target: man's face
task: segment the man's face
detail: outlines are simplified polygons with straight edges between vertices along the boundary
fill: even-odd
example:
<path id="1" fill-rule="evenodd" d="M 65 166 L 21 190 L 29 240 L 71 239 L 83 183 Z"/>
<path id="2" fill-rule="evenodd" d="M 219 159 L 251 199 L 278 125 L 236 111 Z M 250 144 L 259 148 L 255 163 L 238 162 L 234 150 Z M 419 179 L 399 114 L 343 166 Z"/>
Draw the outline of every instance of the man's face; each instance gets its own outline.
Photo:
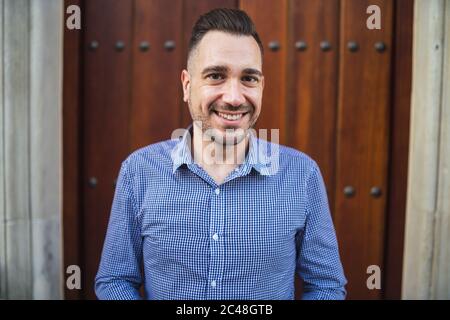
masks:
<path id="1" fill-rule="evenodd" d="M 206 33 L 192 53 L 188 65 L 188 71 L 183 70 L 181 77 L 184 94 L 184 101 L 188 103 L 190 112 L 194 122 L 199 120 L 202 125 L 202 131 L 212 133 L 217 141 L 225 141 L 232 144 L 240 143 L 249 129 L 253 127 L 260 114 L 264 81 L 262 70 L 261 52 L 257 43 L 252 36 L 239 36 L 217 31 L 211 31 Z"/>

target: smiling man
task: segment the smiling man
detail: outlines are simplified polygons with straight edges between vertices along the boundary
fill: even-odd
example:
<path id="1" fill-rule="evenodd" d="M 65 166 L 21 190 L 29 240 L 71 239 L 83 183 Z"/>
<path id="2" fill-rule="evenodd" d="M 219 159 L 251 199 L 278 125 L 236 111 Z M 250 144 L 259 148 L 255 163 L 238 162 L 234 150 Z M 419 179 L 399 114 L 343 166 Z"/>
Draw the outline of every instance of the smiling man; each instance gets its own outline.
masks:
<path id="1" fill-rule="evenodd" d="M 294 274 L 299 274 L 304 283 L 303 299 L 344 299 L 346 280 L 344 276 L 322 176 L 315 162 L 300 151 L 256 138 L 252 129 L 260 115 L 265 81 L 262 66 L 263 46 L 251 20 L 243 11 L 230 9 L 216 9 L 200 17 L 193 29 L 189 47 L 187 70 L 182 70 L 181 79 L 185 101 L 188 105 L 194 124 L 179 137 L 151 145 L 135 152 L 123 162 L 119 176 L 101 261 L 95 284 L 97 297 L 104 299 L 294 299 Z M 140 285 L 144 285 L 145 297 L 139 294 Z"/>

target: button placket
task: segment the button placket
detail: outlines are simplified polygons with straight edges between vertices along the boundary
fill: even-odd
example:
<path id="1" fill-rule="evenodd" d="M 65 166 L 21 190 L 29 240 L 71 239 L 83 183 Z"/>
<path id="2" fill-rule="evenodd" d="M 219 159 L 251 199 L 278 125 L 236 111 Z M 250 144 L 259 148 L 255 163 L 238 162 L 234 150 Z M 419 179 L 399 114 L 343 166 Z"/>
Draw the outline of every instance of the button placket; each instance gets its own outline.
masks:
<path id="1" fill-rule="evenodd" d="M 208 282 L 207 297 L 210 299 L 216 299 L 220 298 L 220 286 L 219 281 L 221 277 L 221 273 L 223 268 L 223 247 L 219 235 L 221 234 L 223 226 L 223 218 L 222 220 L 223 212 L 223 191 L 218 187 L 212 188 L 211 198 L 210 225 L 210 256 L 209 267 Z"/>

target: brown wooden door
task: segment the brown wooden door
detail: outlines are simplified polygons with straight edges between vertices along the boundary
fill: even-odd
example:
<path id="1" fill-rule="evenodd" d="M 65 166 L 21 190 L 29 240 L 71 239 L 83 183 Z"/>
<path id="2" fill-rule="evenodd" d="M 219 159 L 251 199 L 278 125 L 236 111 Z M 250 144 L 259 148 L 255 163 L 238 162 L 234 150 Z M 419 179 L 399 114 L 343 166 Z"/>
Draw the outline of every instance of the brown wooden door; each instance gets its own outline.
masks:
<path id="1" fill-rule="evenodd" d="M 94 278 L 97 270 L 106 230 L 114 189 L 115 181 L 121 161 L 126 157 L 129 151 L 129 134 L 131 78 L 131 53 L 130 49 L 132 38 L 132 8 L 129 2 L 120 0 L 96 0 L 87 2 L 84 10 L 85 26 L 83 44 L 83 54 L 84 68 L 83 89 L 82 176 L 81 194 L 82 208 L 81 251 L 84 297 L 89 298 L 94 298 L 93 289 Z"/>
<path id="2" fill-rule="evenodd" d="M 409 126 L 401 118 L 409 118 L 409 101 L 410 65 L 403 62 L 410 59 L 412 0 L 400 0 L 401 4 L 409 8 L 405 13 L 397 2 L 386 0 L 280 0 L 128 0 L 66 0 L 66 4 L 75 3 L 82 5 L 83 29 L 76 36 L 66 30 L 64 107 L 65 111 L 65 194 L 67 199 L 64 203 L 65 257 L 66 264 L 80 264 L 83 274 L 83 289 L 76 294 L 66 291 L 68 298 L 95 298 L 93 286 L 108 221 L 116 177 L 121 163 L 130 152 L 145 145 L 169 138 L 174 129 L 188 126 L 190 119 L 188 108 L 182 100 L 180 73 L 185 66 L 187 46 L 192 26 L 199 15 L 216 7 L 231 7 L 245 9 L 255 22 L 265 48 L 263 69 L 266 79 L 262 113 L 256 128 L 280 129 L 280 142 L 304 151 L 317 161 L 324 177 L 338 237 L 344 269 L 348 280 L 348 298 L 384 298 L 385 287 L 389 289 L 389 298 L 399 297 L 402 243 L 404 200 L 406 189 L 406 171 L 390 172 L 391 168 L 406 167 L 408 136 L 403 130 Z M 380 290 L 369 290 L 366 285 L 368 265 L 380 265 L 383 278 L 392 280 Z M 366 29 L 366 7 L 372 4 L 380 6 L 382 13 L 382 30 Z M 385 50 L 377 51 L 374 45 L 379 42 L 384 42 Z M 353 187 L 354 196 L 343 193 L 346 187 Z M 379 196 L 370 193 L 374 186 L 382 190 Z M 349 50 L 349 41 L 357 44 L 356 50 Z M 78 43 L 81 51 L 71 50 Z"/>
<path id="3" fill-rule="evenodd" d="M 390 106 L 391 55 L 393 27 L 393 1 L 341 1 L 341 21 L 339 89 L 337 123 L 336 160 L 335 224 L 339 237 L 344 267 L 349 280 L 348 289 L 350 298 L 382 298 L 382 290 L 369 290 L 366 283 L 368 277 L 367 268 L 372 265 L 384 270 L 384 251 L 388 169 Z M 382 11 L 381 30 L 370 30 L 365 27 L 367 16 L 362 15 L 370 4 L 377 4 Z M 379 52 L 375 47 L 377 43 L 385 45 L 386 49 Z M 349 191 L 353 189 L 354 195 Z"/>

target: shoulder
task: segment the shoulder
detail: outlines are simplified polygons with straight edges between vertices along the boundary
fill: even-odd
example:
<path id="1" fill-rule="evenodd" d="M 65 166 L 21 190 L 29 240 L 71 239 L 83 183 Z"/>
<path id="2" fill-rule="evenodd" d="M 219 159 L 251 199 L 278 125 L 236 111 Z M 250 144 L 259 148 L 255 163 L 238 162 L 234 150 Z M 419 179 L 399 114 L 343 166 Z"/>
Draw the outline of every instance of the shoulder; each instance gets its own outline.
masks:
<path id="1" fill-rule="evenodd" d="M 120 172 L 120 176 L 127 181 L 133 191 L 138 207 L 140 207 L 147 191 L 162 181 L 170 177 L 172 165 L 171 152 L 177 143 L 177 140 L 167 140 L 152 144 L 136 150 L 129 155 L 122 163 Z"/>
<path id="2" fill-rule="evenodd" d="M 305 153 L 297 149 L 290 147 L 282 145 L 280 145 L 280 154 L 294 163 L 294 164 L 299 165 L 304 165 L 310 167 L 315 167 L 318 165 L 312 157 Z"/>
<path id="3" fill-rule="evenodd" d="M 172 140 L 167 140 L 148 145 L 144 147 L 138 149 L 131 153 L 122 163 L 122 168 L 124 168 L 131 174 L 144 170 L 146 171 L 158 168 L 169 167 L 171 166 L 171 153 L 173 149 L 177 144 L 178 140 Z"/>
<path id="4" fill-rule="evenodd" d="M 312 157 L 305 153 L 295 148 L 284 145 L 266 141 L 259 139 L 259 147 L 263 147 L 269 157 L 271 158 L 278 155 L 280 167 L 286 169 L 290 171 L 298 171 L 306 173 L 310 173 L 311 171 L 318 170 L 318 166 L 316 162 Z"/>

